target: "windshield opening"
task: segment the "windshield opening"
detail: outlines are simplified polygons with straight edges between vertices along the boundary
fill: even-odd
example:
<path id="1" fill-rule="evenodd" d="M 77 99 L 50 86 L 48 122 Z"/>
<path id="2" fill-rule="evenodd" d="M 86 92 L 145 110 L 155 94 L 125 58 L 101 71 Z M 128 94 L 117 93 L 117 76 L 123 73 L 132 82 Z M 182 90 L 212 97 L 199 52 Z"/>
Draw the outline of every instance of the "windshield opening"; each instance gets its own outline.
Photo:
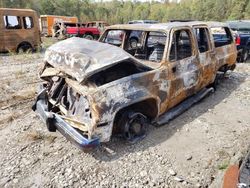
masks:
<path id="1" fill-rule="evenodd" d="M 118 30 L 109 30 L 105 32 L 103 39 L 102 37 L 101 42 L 108 43 L 122 48 L 127 52 L 133 56 L 138 59 L 150 61 L 155 62 L 161 62 L 161 61 L 163 57 L 167 37 L 166 33 L 162 32 L 149 31 L 133 30 L 120 30 L 116 29 Z"/>

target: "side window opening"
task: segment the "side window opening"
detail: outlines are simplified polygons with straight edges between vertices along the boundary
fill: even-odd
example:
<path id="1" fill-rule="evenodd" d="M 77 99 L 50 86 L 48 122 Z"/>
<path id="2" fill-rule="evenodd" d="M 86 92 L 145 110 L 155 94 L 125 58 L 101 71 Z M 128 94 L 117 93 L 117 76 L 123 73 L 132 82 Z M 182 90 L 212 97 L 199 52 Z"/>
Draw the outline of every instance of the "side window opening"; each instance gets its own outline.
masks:
<path id="1" fill-rule="evenodd" d="M 231 44 L 233 42 L 233 38 L 231 34 L 230 29 L 227 27 L 214 27 L 210 29 L 212 30 L 211 31 L 214 39 L 214 43 L 215 47 L 219 47 Z"/>
<path id="2" fill-rule="evenodd" d="M 164 52 L 167 35 L 165 33 L 161 32 L 156 32 L 152 31 L 148 32 L 144 31 L 131 31 L 127 41 L 128 45 L 125 45 L 125 50 L 136 58 L 144 60 L 158 63 L 162 60 Z"/>
<path id="3" fill-rule="evenodd" d="M 209 45 L 208 40 L 209 42 L 208 33 L 208 29 L 206 28 L 195 28 L 196 39 L 198 44 L 199 52 L 201 53 L 205 52 L 209 50 Z"/>
<path id="4" fill-rule="evenodd" d="M 122 44 L 123 39 L 125 35 L 125 31 L 121 30 L 110 30 L 105 37 L 103 42 L 113 45 L 120 47 Z"/>
<path id="5" fill-rule="evenodd" d="M 4 22 L 6 30 L 7 29 L 20 29 L 22 28 L 21 25 L 20 17 L 18 16 L 5 15 L 4 18 Z"/>
<path id="6" fill-rule="evenodd" d="M 166 40 L 167 38 L 166 34 L 159 32 L 150 32 L 148 37 L 147 40 L 147 47 L 149 50 L 148 60 L 150 61 L 159 62 L 162 60 L 164 52 Z"/>
<path id="7" fill-rule="evenodd" d="M 162 32 L 156 32 L 150 31 L 152 32 L 137 30 L 109 30 L 103 40 L 103 42 L 111 44 L 116 46 L 121 47 L 124 39 L 124 50 L 133 56 L 138 59 L 155 62 L 161 62 L 164 53 L 165 45 L 167 37 L 166 33 Z"/>
<path id="8" fill-rule="evenodd" d="M 34 26 L 32 17 L 23 17 L 24 28 L 26 29 L 30 29 L 34 27 L 32 26 Z"/>
<path id="9" fill-rule="evenodd" d="M 170 51 L 169 60 L 172 61 L 176 61 L 187 58 L 188 57 L 192 56 L 192 50 L 191 33 L 188 31 L 190 30 L 177 30 L 179 31 L 175 31 L 172 42 Z"/>

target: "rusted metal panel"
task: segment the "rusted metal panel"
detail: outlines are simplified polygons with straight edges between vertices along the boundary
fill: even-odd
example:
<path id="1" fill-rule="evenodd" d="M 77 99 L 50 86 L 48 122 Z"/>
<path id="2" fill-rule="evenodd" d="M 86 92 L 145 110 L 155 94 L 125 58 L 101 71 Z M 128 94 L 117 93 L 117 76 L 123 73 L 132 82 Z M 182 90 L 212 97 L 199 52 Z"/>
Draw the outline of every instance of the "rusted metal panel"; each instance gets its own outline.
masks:
<path id="1" fill-rule="evenodd" d="M 17 51 L 18 47 L 20 47 L 21 44 L 26 43 L 30 44 L 31 48 L 36 48 L 40 47 L 41 41 L 39 30 L 39 26 L 37 13 L 35 11 L 28 9 L 14 9 L 0 8 L 0 12 L 1 26 L 0 25 L 1 30 L 0 35 L 1 45 L 0 50 L 3 51 Z M 19 26 L 18 28 L 8 28 L 7 22 L 6 24 L 5 16 L 14 16 L 18 18 Z M 25 18 L 31 18 L 31 28 L 25 28 Z M 8 21 L 11 21 L 16 23 L 14 24 L 17 24 L 14 19 L 13 18 Z M 12 27 L 11 23 L 9 23 Z"/>
<path id="2" fill-rule="evenodd" d="M 194 33 L 194 27 L 200 27 L 209 29 L 210 26 L 203 22 L 178 23 L 146 25 L 121 25 L 109 27 L 98 42 L 89 40 L 72 38 L 59 42 L 48 49 L 45 55 L 46 64 L 44 69 L 41 73 L 41 77 L 47 81 L 46 87 L 48 100 L 53 100 L 50 110 L 57 114 L 59 113 L 65 121 L 79 130 L 90 139 L 97 136 L 103 142 L 109 141 L 112 134 L 116 118 L 118 114 L 129 107 L 133 107 L 135 111 L 142 111 L 153 120 L 163 115 L 171 108 L 175 106 L 188 97 L 196 93 L 210 84 L 213 83 L 217 72 L 222 66 L 227 65 L 229 70 L 236 61 L 236 49 L 233 42 L 223 47 L 217 48 L 212 44 L 213 36 L 209 35 L 209 49 L 203 53 L 199 51 L 196 37 Z M 163 31 L 167 37 L 165 44 L 163 57 L 161 61 L 155 62 L 139 59 L 127 52 L 124 43 L 129 38 L 123 37 L 123 43 L 118 47 L 105 43 L 105 37 L 109 30 L 122 30 L 128 31 L 132 30 L 145 32 L 158 31 Z M 190 56 L 175 61 L 169 60 L 171 47 L 175 39 L 173 38 L 174 32 L 180 30 L 184 30 L 189 33 L 191 45 L 192 50 Z M 145 100 L 148 106 L 139 105 Z"/>
<path id="3" fill-rule="evenodd" d="M 42 35 L 49 36 L 51 37 L 53 34 L 53 25 L 57 22 L 65 22 L 76 23 L 78 22 L 78 18 L 76 17 L 63 16 L 53 15 L 41 15 L 40 18 L 40 24 L 41 28 L 40 28 Z"/>

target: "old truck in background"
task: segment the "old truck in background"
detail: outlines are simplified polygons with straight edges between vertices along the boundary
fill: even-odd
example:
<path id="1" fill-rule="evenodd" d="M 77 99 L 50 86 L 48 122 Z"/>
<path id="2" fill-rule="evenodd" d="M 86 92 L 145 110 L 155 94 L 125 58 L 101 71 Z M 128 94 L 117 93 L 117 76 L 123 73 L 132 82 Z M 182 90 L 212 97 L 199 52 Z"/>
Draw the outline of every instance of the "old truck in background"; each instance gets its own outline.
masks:
<path id="1" fill-rule="evenodd" d="M 40 47 L 41 43 L 41 39 L 40 36 L 38 18 L 37 14 L 34 10 L 28 9 L 16 9 L 4 8 L 0 8 L 0 20 L 1 18 L 0 25 L 0 52 L 20 52 L 33 51 Z"/>
<path id="2" fill-rule="evenodd" d="M 42 35 L 45 36 L 52 37 L 53 33 L 53 25 L 57 22 L 61 22 L 74 23 L 78 23 L 78 18 L 76 17 L 61 16 L 55 15 L 41 15 L 40 18 L 40 30 Z"/>
<path id="3" fill-rule="evenodd" d="M 236 43 L 238 54 L 238 59 L 237 57 L 238 62 L 246 62 L 250 54 L 250 20 L 240 20 L 236 21 L 229 21 L 227 22 L 232 30 L 234 31 L 234 35 Z"/>
<path id="4" fill-rule="evenodd" d="M 43 83 L 32 109 L 38 113 L 50 131 L 59 131 L 80 148 L 86 148 L 95 146 L 102 142 L 108 142 L 112 135 L 118 134 L 123 136 L 128 141 L 133 143 L 145 137 L 149 124 L 162 125 L 181 113 L 213 91 L 218 79 L 218 72 L 224 72 L 235 69 L 237 52 L 234 40 L 230 29 L 226 24 L 214 22 L 209 23 L 203 22 L 175 22 L 163 24 L 138 24 L 116 25 L 108 27 L 98 41 L 82 39 L 73 37 L 57 43 L 50 47 L 45 53 L 44 66 L 39 74 Z M 214 38 L 213 30 L 224 30 L 226 37 L 219 39 Z M 129 40 L 134 36 L 134 32 L 140 32 L 140 37 L 137 42 Z"/>
<path id="5" fill-rule="evenodd" d="M 53 26 L 53 37 L 57 37 L 58 38 L 63 39 L 71 37 L 77 37 L 86 38 L 91 40 L 95 39 L 96 41 L 100 36 L 103 31 L 108 25 L 106 22 L 100 21 L 93 21 L 95 22 L 79 23 L 60 22 L 56 22 Z"/>

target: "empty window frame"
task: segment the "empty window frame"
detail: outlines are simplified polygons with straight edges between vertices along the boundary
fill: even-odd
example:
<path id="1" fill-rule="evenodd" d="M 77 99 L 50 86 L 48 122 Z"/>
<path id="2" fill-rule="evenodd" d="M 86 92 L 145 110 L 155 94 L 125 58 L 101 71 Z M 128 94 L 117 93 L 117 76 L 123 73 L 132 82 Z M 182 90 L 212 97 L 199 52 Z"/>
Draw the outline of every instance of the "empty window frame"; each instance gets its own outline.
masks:
<path id="1" fill-rule="evenodd" d="M 34 27 L 33 20 L 33 18 L 31 17 L 23 17 L 24 28 L 26 29 L 30 29 Z"/>
<path id="2" fill-rule="evenodd" d="M 231 34 L 230 29 L 227 27 L 214 27 L 210 29 L 212 30 L 211 31 L 214 39 L 214 43 L 215 47 L 219 47 L 231 44 L 233 42 L 233 38 Z"/>
<path id="3" fill-rule="evenodd" d="M 201 53 L 205 52 L 209 50 L 209 42 L 208 29 L 206 28 L 202 28 L 203 27 L 199 28 L 195 28 L 194 30 L 196 35 L 197 45 L 198 43 L 199 52 Z"/>
<path id="4" fill-rule="evenodd" d="M 148 60 L 151 61 L 156 62 L 160 62 L 162 60 L 164 53 L 165 46 L 167 37 L 166 34 L 167 33 L 159 32 L 149 32 L 146 44 L 149 52 L 148 53 Z"/>
<path id="5" fill-rule="evenodd" d="M 162 32 L 146 31 L 139 31 L 131 30 L 133 31 L 129 31 L 128 40 L 125 41 L 125 50 L 136 58 L 153 62 L 157 62 L 157 63 L 161 62 L 164 53 L 165 45 L 167 37 L 166 33 Z"/>
<path id="6" fill-rule="evenodd" d="M 18 16 L 5 15 L 4 17 L 3 15 L 5 27 L 7 29 L 20 29 L 22 28 L 21 25 L 20 17 Z"/>
<path id="7" fill-rule="evenodd" d="M 112 45 L 118 46 L 120 47 L 122 45 L 123 39 L 125 35 L 126 32 L 123 30 L 109 30 L 106 35 L 103 42 L 108 43 Z"/>
<path id="8" fill-rule="evenodd" d="M 190 31 L 186 29 L 187 30 L 178 30 L 174 32 L 173 36 L 172 41 L 169 58 L 170 61 L 177 61 L 183 59 L 184 59 L 193 55 L 192 42 L 191 37 L 191 33 Z"/>

